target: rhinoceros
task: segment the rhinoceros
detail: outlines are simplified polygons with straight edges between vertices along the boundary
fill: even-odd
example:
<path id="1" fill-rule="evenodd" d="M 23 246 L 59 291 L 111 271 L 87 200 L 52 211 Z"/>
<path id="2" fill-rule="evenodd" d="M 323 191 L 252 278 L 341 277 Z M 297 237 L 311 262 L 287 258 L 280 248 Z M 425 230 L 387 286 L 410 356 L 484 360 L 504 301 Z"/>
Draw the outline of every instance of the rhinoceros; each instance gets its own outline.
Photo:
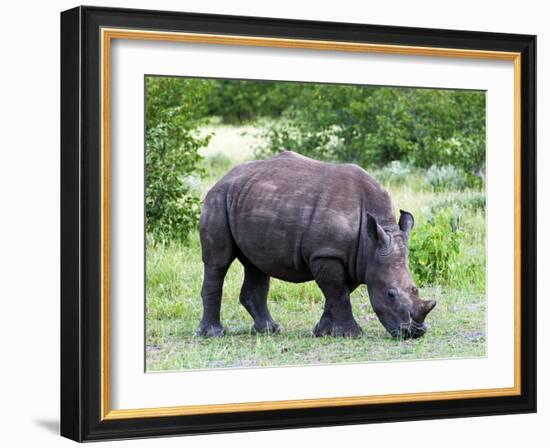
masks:
<path id="1" fill-rule="evenodd" d="M 240 302 L 254 319 L 253 331 L 276 333 L 282 328 L 271 316 L 267 303 L 270 277 L 296 283 L 314 280 L 325 296 L 324 311 L 312 331 L 315 336 L 333 335 L 357 338 L 363 332 L 353 316 L 350 295 L 360 284 L 366 284 L 373 309 L 383 326 L 393 337 L 414 338 L 421 336 L 426 332 L 425 318 L 437 303 L 433 300 L 422 300 L 408 268 L 408 238 L 415 221 L 412 214 L 402 210 L 397 223 L 389 193 L 372 177 L 358 165 L 320 162 L 289 151 L 265 160 L 246 162 L 232 169 L 210 189 L 205 198 L 200 217 L 200 238 L 204 268 L 202 291 L 203 315 L 197 331 L 198 336 L 221 336 L 225 332 L 220 320 L 223 281 L 229 267 L 237 257 L 244 268 L 244 280 L 240 294 Z"/>

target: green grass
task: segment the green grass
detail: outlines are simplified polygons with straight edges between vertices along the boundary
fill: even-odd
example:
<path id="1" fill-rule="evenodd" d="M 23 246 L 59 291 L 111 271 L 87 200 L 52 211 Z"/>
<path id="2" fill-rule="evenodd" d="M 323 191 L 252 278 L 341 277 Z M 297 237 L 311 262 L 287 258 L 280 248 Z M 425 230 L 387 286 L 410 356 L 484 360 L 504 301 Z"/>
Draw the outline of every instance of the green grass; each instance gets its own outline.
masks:
<path id="1" fill-rule="evenodd" d="M 437 285 L 421 288 L 423 299 L 436 299 L 439 303 L 427 319 L 430 328 L 424 337 L 413 340 L 398 340 L 391 338 L 376 317 L 369 302 L 366 287 L 362 286 L 353 293 L 352 301 L 355 318 L 364 330 L 363 336 L 356 340 L 329 337 L 315 338 L 310 331 L 321 316 L 324 298 L 314 282 L 295 284 L 272 280 L 268 302 L 273 318 L 283 326 L 283 333 L 275 335 L 258 335 L 251 333 L 252 319 L 240 304 L 238 298 L 244 272 L 238 261 L 233 262 L 225 280 L 222 303 L 222 320 L 227 334 L 220 338 L 201 338 L 194 335 L 202 313 L 200 293 L 202 278 L 202 265 L 198 232 L 192 232 L 186 245 L 175 243 L 165 246 L 147 247 L 146 356 L 147 371 L 218 368 L 260 367 L 398 360 L 480 357 L 486 354 L 485 325 L 486 309 L 484 269 L 465 275 L 472 266 L 485 266 L 485 222 L 483 210 L 473 210 L 463 214 L 464 237 L 461 243 L 461 258 L 456 268 L 457 275 L 446 285 Z M 217 135 L 204 152 L 203 167 L 207 174 L 198 188 L 202 196 L 232 166 L 251 157 L 251 129 L 236 128 L 223 126 L 211 128 Z M 468 199 L 472 192 L 435 192 L 424 189 L 421 175 L 414 172 L 406 182 L 388 186 L 396 209 L 405 209 L 415 214 L 417 227 L 423 224 L 431 205 L 443 197 L 451 201 Z"/>
<path id="2" fill-rule="evenodd" d="M 438 305 L 428 318 L 431 330 L 421 339 L 403 341 L 392 339 L 379 322 L 370 305 L 365 287 L 361 287 L 351 296 L 355 315 L 365 334 L 359 339 L 353 340 L 341 338 L 314 338 L 310 332 L 322 313 L 323 297 L 314 283 L 292 284 L 272 279 L 269 304 L 273 316 L 284 327 L 282 333 L 277 335 L 256 335 L 251 333 L 252 319 L 240 304 L 238 298 L 243 276 L 243 269 L 237 261 L 231 267 L 225 280 L 222 304 L 222 321 L 226 329 L 225 337 L 207 339 L 194 336 L 202 311 L 200 295 L 202 267 L 198 237 L 195 233 L 187 246 L 177 244 L 147 250 L 147 371 L 210 368 L 296 365 L 344 362 L 353 362 L 485 356 L 485 297 L 480 293 L 459 291 L 441 287 L 423 288 L 423 297 L 438 300 Z"/>

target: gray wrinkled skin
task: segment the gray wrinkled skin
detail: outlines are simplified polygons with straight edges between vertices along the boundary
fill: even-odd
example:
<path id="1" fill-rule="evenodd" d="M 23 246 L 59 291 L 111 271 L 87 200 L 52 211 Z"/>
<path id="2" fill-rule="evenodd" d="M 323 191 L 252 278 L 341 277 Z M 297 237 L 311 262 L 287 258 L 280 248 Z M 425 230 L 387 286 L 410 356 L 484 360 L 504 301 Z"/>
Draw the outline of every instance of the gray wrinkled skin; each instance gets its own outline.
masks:
<path id="1" fill-rule="evenodd" d="M 223 280 L 230 265 L 236 257 L 244 266 L 245 276 L 239 300 L 253 318 L 255 331 L 277 333 L 281 328 L 273 319 L 267 307 L 267 299 L 270 277 L 296 283 L 314 280 L 323 292 L 325 299 L 324 311 L 312 332 L 317 336 L 327 335 L 357 337 L 362 331 L 351 312 L 350 293 L 360 284 L 366 284 L 374 311 L 387 331 L 394 337 L 420 337 L 426 332 L 425 318 L 435 305 L 435 301 L 421 300 L 408 268 L 408 236 L 414 224 L 413 215 L 402 210 L 397 224 L 389 194 L 369 175 L 356 165 L 324 163 L 287 151 L 268 160 L 250 162 L 237 166 L 212 187 L 205 199 L 200 218 L 200 234 L 204 272 L 202 292 L 203 316 L 196 334 L 206 336 L 223 335 L 220 314 Z"/>

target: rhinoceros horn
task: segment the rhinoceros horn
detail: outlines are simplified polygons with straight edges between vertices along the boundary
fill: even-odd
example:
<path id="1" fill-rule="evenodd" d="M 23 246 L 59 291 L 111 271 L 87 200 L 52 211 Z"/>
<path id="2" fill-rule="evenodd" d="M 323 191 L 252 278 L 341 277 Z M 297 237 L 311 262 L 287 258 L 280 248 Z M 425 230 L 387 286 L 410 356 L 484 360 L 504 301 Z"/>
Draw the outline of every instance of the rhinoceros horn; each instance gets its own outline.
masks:
<path id="1" fill-rule="evenodd" d="M 415 320 L 416 320 L 420 323 L 422 323 L 425 319 L 428 313 L 433 310 L 437 303 L 435 300 L 421 300 L 420 304 L 418 308 L 418 312 L 416 313 Z"/>
<path id="2" fill-rule="evenodd" d="M 390 237 L 388 233 L 379 225 L 375 217 L 370 214 L 367 214 L 367 230 L 369 237 L 378 242 L 380 248 L 385 249 L 390 248 Z"/>

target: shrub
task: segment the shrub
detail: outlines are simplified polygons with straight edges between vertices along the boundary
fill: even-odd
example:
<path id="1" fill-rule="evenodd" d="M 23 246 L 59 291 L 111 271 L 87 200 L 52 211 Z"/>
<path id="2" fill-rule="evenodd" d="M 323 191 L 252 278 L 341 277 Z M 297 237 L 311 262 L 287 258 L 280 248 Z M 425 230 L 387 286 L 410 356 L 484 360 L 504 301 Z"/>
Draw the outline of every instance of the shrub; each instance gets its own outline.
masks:
<path id="1" fill-rule="evenodd" d="M 377 170 L 372 171 L 371 173 L 376 180 L 382 184 L 392 184 L 398 186 L 405 184 L 409 179 L 409 177 L 412 171 L 410 165 L 401 161 L 397 160 L 393 161 L 382 168 Z"/>
<path id="2" fill-rule="evenodd" d="M 424 210 L 424 215 L 428 221 L 430 219 L 442 210 L 446 208 L 450 208 L 454 210 L 457 215 L 466 212 L 470 212 L 474 213 L 485 210 L 486 203 L 485 192 L 478 192 L 474 191 L 448 197 L 447 196 L 436 200 L 430 203 Z"/>
<path id="3" fill-rule="evenodd" d="M 260 117 L 279 117 L 282 113 L 294 100 L 302 88 L 302 84 L 298 83 L 280 82 L 257 80 L 252 81 L 246 80 L 209 80 L 214 89 L 207 102 L 207 114 L 220 117 L 225 124 L 241 124 L 255 120 Z"/>
<path id="4" fill-rule="evenodd" d="M 162 111 L 165 106 L 174 107 L 183 94 L 189 109 L 187 116 L 194 124 L 201 118 L 216 116 L 224 123 L 239 124 L 265 118 L 264 133 L 267 143 L 256 150 L 257 156 L 262 158 L 286 150 L 291 150 L 321 160 L 356 163 L 364 167 L 382 167 L 395 160 L 401 160 L 415 167 L 428 168 L 433 165 L 443 166 L 452 165 L 463 172 L 469 186 L 482 185 L 485 166 L 485 94 L 481 92 L 456 90 L 285 82 L 236 80 L 205 80 L 181 78 L 155 78 L 168 88 L 166 92 L 156 91 L 161 98 L 156 107 L 148 107 L 148 111 Z M 197 89 L 185 89 L 194 84 Z M 201 95 L 206 89 L 209 94 Z"/>
<path id="5" fill-rule="evenodd" d="M 410 267 L 417 283 L 422 286 L 439 283 L 447 283 L 451 277 L 453 268 L 458 260 L 460 252 L 460 241 L 462 237 L 462 232 L 459 227 L 460 217 L 455 215 L 449 207 L 440 211 L 423 225 L 419 226 L 411 235 L 409 246 L 409 259 Z"/>
<path id="6" fill-rule="evenodd" d="M 451 90 L 345 85 L 300 84 L 302 88 L 282 112 L 283 120 L 267 127 L 265 135 L 269 143 L 258 152 L 263 155 L 290 149 L 317 159 L 356 163 L 362 166 L 383 166 L 394 160 L 402 160 L 418 167 L 427 168 L 434 164 L 442 166 L 453 165 L 469 175 L 479 177 L 485 167 L 485 95 L 481 92 L 468 92 Z"/>
<path id="7" fill-rule="evenodd" d="M 157 77 L 146 77 L 146 231 L 151 244 L 164 243 L 173 240 L 185 241 L 190 230 L 197 225 L 200 209 L 200 199 L 192 189 L 200 172 L 197 165 L 201 158 L 197 151 L 208 143 L 209 136 L 201 137 L 196 132 L 201 122 L 195 115 L 199 115 L 209 91 L 210 85 L 200 80 Z"/>
<path id="8" fill-rule="evenodd" d="M 320 160 L 333 160 L 333 148 L 338 140 L 332 129 L 324 129 L 310 132 L 304 129 L 297 123 L 283 119 L 278 121 L 268 122 L 266 128 L 262 134 L 262 144 L 254 150 L 256 158 L 263 159 L 287 150 L 291 150 L 310 157 Z"/>
<path id="9" fill-rule="evenodd" d="M 426 172 L 424 181 L 426 185 L 435 191 L 454 190 L 462 190 L 466 188 L 468 183 L 463 171 L 451 165 L 440 166 L 432 165 Z"/>
<path id="10" fill-rule="evenodd" d="M 204 163 L 207 167 L 207 171 L 224 172 L 230 169 L 233 162 L 223 153 L 217 153 L 204 159 Z"/>

